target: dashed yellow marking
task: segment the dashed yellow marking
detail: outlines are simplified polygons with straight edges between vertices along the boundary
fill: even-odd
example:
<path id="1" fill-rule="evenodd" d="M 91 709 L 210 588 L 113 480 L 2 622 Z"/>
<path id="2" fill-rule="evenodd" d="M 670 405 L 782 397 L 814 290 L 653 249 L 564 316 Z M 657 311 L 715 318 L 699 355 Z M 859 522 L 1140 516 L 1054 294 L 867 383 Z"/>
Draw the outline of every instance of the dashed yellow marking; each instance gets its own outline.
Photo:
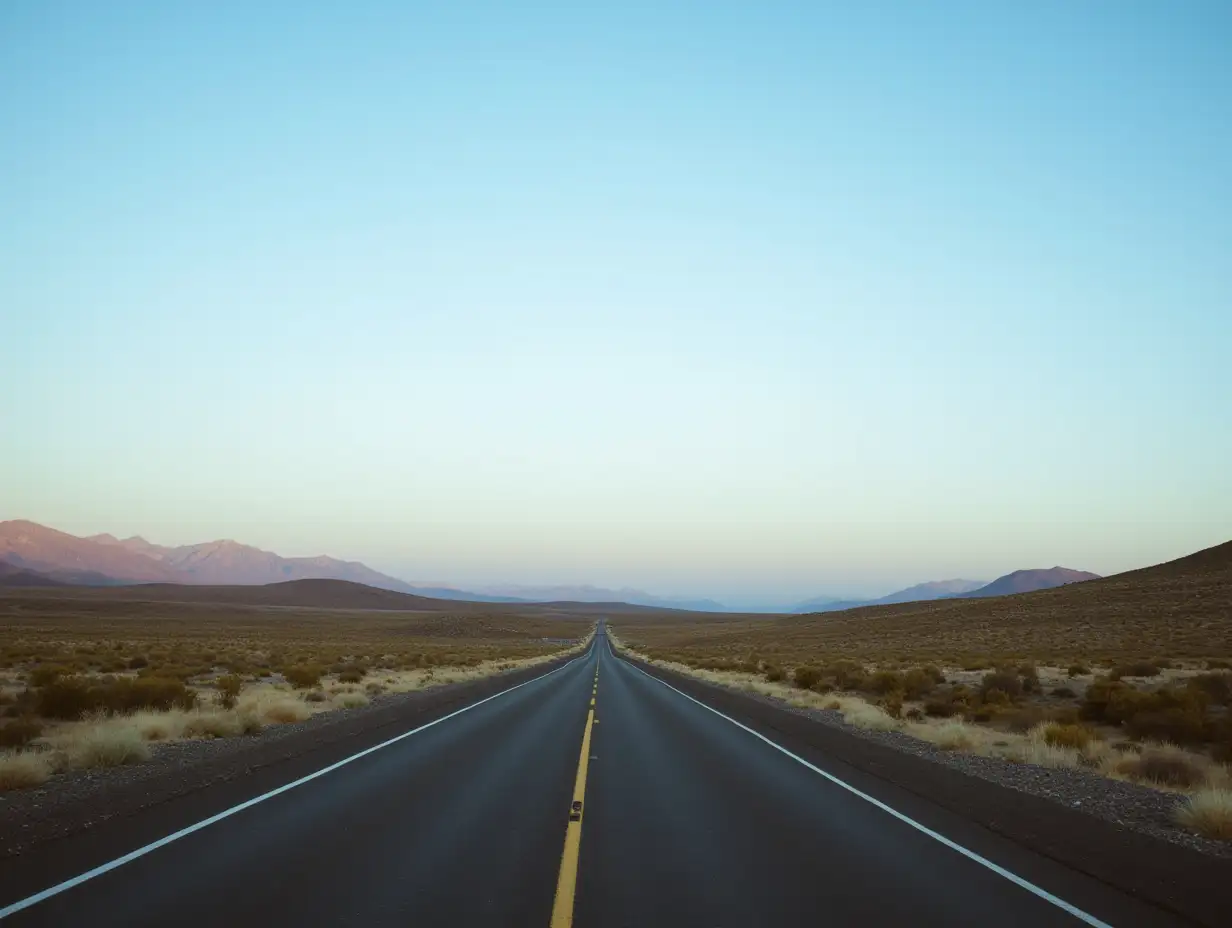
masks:
<path id="1" fill-rule="evenodd" d="M 585 812 L 583 807 L 593 725 L 598 721 L 595 717 L 595 700 L 591 698 L 581 744 L 578 770 L 576 775 L 572 801 L 579 809 L 578 818 L 567 822 L 565 839 L 550 925 L 553 928 L 571 928 L 572 924 L 580 850 L 581 830 Z"/>

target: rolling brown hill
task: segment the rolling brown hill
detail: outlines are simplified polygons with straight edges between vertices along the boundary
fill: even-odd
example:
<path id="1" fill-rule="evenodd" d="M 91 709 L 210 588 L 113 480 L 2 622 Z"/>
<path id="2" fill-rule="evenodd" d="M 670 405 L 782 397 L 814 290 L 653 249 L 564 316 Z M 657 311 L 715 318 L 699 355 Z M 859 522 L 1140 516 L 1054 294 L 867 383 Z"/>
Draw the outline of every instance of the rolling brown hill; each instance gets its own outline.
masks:
<path id="1" fill-rule="evenodd" d="M 60 586 L 46 594 L 46 598 L 77 601 L 206 604 L 263 607 L 287 607 L 330 610 L 443 611 L 462 612 L 474 604 L 421 597 L 367 586 L 347 581 L 308 579 L 261 585 L 134 584 L 108 587 Z"/>
<path id="2" fill-rule="evenodd" d="M 59 587 L 65 585 L 58 581 L 37 572 L 11 564 L 6 561 L 0 560 L 0 587 Z"/>
<path id="3" fill-rule="evenodd" d="M 903 659 L 949 661 L 980 657 L 1070 661 L 1110 658 L 1232 658 L 1232 541 L 1173 561 L 1104 578 L 1021 594 L 974 599 L 948 599 L 851 609 L 847 611 L 732 623 L 669 621 L 644 623 L 632 618 L 614 623 L 618 633 L 654 652 L 680 658 L 745 657 L 752 655 L 793 665 L 803 660 L 847 657 L 875 661 Z"/>

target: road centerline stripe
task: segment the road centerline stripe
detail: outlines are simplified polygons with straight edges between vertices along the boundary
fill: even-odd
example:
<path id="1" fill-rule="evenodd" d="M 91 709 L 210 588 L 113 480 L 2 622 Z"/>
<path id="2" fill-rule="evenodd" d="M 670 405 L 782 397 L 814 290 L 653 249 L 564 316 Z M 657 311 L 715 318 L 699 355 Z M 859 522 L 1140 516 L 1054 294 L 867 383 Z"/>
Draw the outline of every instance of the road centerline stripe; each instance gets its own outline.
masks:
<path id="1" fill-rule="evenodd" d="M 1059 908 L 1093 928 L 1113 928 L 1109 924 L 1056 896 L 1022 877 L 970 850 L 822 769 L 750 727 L 730 717 L 657 677 L 628 660 L 618 658 L 609 641 L 608 646 L 613 658 L 624 660 L 625 664 L 690 701 L 749 733 L 766 744 L 855 796 L 867 802 L 916 830 L 1013 883 L 1041 899 Z"/>
<path id="2" fill-rule="evenodd" d="M 503 690 L 345 758 L 311 773 L 231 807 L 85 872 L 4 907 L 0 909 L 1 920 L 113 870 L 242 811 L 297 787 L 484 704 L 535 682 L 543 680 L 589 656 L 583 654 L 552 670 Z"/>
<path id="3" fill-rule="evenodd" d="M 586 782 L 590 757 L 590 744 L 595 717 L 594 700 L 589 705 L 581 743 L 579 761 L 566 830 L 560 868 L 550 924 L 550 928 L 572 928 L 580 851 L 581 831 L 585 813 L 584 807 Z"/>

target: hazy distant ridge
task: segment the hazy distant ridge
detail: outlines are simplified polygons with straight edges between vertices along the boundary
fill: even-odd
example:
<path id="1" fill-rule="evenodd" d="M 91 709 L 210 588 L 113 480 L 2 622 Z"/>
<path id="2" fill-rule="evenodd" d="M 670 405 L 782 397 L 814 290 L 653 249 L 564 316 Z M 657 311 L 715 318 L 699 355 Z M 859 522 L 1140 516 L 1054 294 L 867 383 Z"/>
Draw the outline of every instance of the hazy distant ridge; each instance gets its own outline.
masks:
<path id="1" fill-rule="evenodd" d="M 835 611 L 869 605 L 880 605 L 937 599 L 958 594 L 963 594 L 982 587 L 985 582 L 962 579 L 952 579 L 921 583 L 872 600 L 840 600 L 832 598 L 820 597 L 806 601 L 795 606 L 791 611 L 796 613 Z"/>
<path id="2" fill-rule="evenodd" d="M 499 586 L 473 591 L 435 585 L 417 585 L 379 572 L 357 561 L 345 561 L 328 556 L 286 557 L 229 539 L 182 546 L 161 546 L 136 535 L 122 540 L 108 533 L 82 538 L 24 520 L 0 522 L 0 559 L 28 572 L 20 576 L 6 572 L 6 585 L 33 585 L 39 576 L 63 583 L 98 586 L 156 582 L 225 586 L 254 586 L 298 580 L 342 580 L 382 589 L 420 596 L 461 601 L 504 603 L 565 601 L 582 602 L 621 602 L 663 608 L 721 611 L 726 607 L 712 600 L 660 597 L 632 588 L 613 589 L 591 586 Z"/>

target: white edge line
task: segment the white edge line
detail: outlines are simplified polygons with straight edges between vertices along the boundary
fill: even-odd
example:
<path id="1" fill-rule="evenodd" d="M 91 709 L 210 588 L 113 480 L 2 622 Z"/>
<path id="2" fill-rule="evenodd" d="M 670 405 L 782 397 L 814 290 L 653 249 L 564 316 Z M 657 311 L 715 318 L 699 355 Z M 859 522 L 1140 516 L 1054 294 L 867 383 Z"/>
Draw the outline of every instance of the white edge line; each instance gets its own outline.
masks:
<path id="1" fill-rule="evenodd" d="M 608 646 L 613 656 L 644 675 L 747 732 L 848 792 L 880 809 L 913 828 L 1066 912 L 1094 928 L 1113 928 L 1109 924 L 1082 910 L 1025 879 L 955 842 L 811 763 L 756 731 L 678 689 L 660 678 L 650 674 L 632 662 L 616 656 L 609 639 Z"/>
<path id="2" fill-rule="evenodd" d="M 589 656 L 583 653 L 557 668 L 501 691 L 345 758 L 300 778 L 252 798 L 101 865 L 0 909 L 1 920 L 113 870 L 178 840 L 269 799 L 295 788 L 382 749 L 529 684 L 542 680 Z"/>

